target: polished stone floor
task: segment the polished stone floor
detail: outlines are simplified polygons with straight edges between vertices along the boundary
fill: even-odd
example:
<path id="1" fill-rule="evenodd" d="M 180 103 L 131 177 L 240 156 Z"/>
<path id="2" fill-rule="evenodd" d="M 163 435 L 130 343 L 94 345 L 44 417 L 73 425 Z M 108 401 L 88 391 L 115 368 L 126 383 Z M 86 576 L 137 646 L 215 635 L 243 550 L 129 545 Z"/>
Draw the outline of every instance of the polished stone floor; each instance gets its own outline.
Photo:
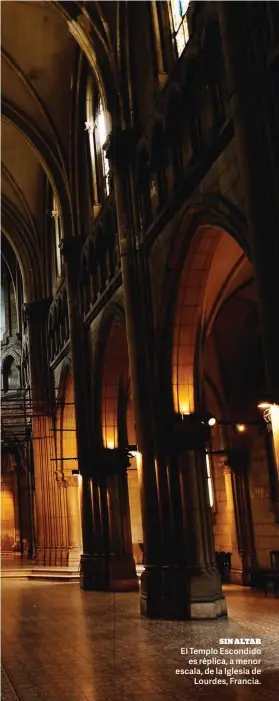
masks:
<path id="1" fill-rule="evenodd" d="M 81 592 L 77 583 L 57 583 L 2 580 L 2 661 L 3 669 L 1 697 L 3 701 L 133 701 L 186 701 L 195 695 L 195 699 L 228 699 L 232 701 L 264 700 L 275 701 L 279 688 L 279 600 L 238 587 L 226 587 L 229 618 L 212 622 L 173 622 L 142 619 L 139 615 L 137 594 L 118 594 Z M 181 656 L 181 647 L 211 648 L 219 645 L 219 639 L 227 637 L 257 637 L 262 639 L 262 671 L 259 685 L 194 685 L 193 677 L 177 675 L 176 669 L 189 667 L 189 657 Z"/>

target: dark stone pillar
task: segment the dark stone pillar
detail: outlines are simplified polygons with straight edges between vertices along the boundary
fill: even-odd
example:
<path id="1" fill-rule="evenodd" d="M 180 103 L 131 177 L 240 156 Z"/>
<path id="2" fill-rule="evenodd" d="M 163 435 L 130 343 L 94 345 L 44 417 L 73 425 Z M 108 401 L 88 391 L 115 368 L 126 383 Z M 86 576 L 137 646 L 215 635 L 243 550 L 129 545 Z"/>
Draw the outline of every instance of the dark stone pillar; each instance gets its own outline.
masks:
<path id="1" fill-rule="evenodd" d="M 74 386 L 75 412 L 78 462 L 79 470 L 82 476 L 81 493 L 81 507 L 83 551 L 81 558 L 81 589 L 93 589 L 92 571 L 94 548 L 92 487 L 90 457 L 91 452 L 90 447 L 89 403 L 88 390 L 87 357 L 84 334 L 84 329 L 79 280 L 80 258 L 81 243 L 79 237 L 62 241 L 62 251 L 65 261 L 69 321 L 73 378 Z"/>
<path id="2" fill-rule="evenodd" d="M 253 530 L 253 523 L 250 498 L 248 474 L 249 466 L 249 451 L 239 448 L 237 449 L 228 451 L 227 460 L 227 469 L 230 478 L 234 505 L 235 521 L 237 534 L 238 548 L 241 564 L 241 569 L 235 568 L 232 562 L 231 579 L 233 583 L 249 586 L 251 582 L 251 571 L 258 569 Z"/>
<path id="3" fill-rule="evenodd" d="M 207 486 L 207 475 L 205 446 L 207 438 L 207 427 L 194 415 L 182 417 L 177 414 L 170 436 L 169 451 L 172 455 L 170 462 L 177 465 L 177 472 L 174 476 L 174 487 L 177 494 L 177 477 L 180 485 L 180 500 L 182 507 L 182 523 L 178 520 L 180 540 L 180 547 L 176 549 L 176 562 L 162 568 L 161 599 L 156 605 L 161 607 L 160 616 L 181 619 L 215 618 L 226 615 L 226 602 L 222 591 L 220 578 L 216 568 L 212 518 Z M 170 485 L 172 482 L 172 475 L 170 474 Z"/>
<path id="4" fill-rule="evenodd" d="M 137 268 L 135 264 L 135 250 L 131 222 L 129 178 L 129 161 L 133 146 L 130 133 L 121 132 L 113 134 L 109 141 L 108 154 L 114 165 L 113 177 L 116 207 L 124 298 L 127 338 L 133 400 L 135 412 L 136 434 L 139 454 L 137 462 L 141 501 L 144 547 L 145 570 L 142 575 L 141 582 L 140 604 L 142 615 L 152 615 L 154 597 L 160 596 L 158 585 L 160 578 L 160 568 L 162 556 L 158 498 L 154 453 L 153 421 L 150 397 L 150 384 L 147 359 L 143 339 L 143 321 L 140 292 Z"/>
<path id="5" fill-rule="evenodd" d="M 259 37 L 260 31 L 257 3 L 246 3 L 244 13 L 242 3 L 230 2 L 221 2 L 218 6 L 220 17 L 222 40 L 229 86 L 230 108 L 233 121 L 241 174 L 244 184 L 248 222 L 259 301 L 259 308 L 263 339 L 263 344 L 268 385 L 275 402 L 279 404 L 279 337 L 277 328 L 279 287 L 279 250 L 278 239 L 279 219 L 278 180 L 275 164 L 275 152 L 270 133 L 270 116 L 269 111 L 270 97 L 268 93 L 267 66 L 265 62 L 265 52 Z"/>
<path id="6" fill-rule="evenodd" d="M 132 549 L 132 545 L 127 478 L 127 469 L 129 462 L 126 454 L 117 449 L 112 450 L 104 448 L 95 453 L 94 475 L 92 481 L 92 503 L 94 526 L 94 553 L 91 564 L 90 588 L 95 590 L 130 591 L 139 589 Z"/>

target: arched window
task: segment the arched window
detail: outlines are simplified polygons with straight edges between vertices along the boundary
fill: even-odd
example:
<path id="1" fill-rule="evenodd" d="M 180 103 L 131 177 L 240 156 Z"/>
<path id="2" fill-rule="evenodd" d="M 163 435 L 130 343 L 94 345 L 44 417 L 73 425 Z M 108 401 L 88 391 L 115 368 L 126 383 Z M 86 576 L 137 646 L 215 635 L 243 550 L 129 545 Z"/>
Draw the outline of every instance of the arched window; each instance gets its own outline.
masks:
<path id="1" fill-rule="evenodd" d="M 53 192 L 52 199 L 52 206 L 51 215 L 53 223 L 53 267 L 54 277 L 55 281 L 62 276 L 62 266 L 61 249 L 60 247 L 62 235 L 61 224 L 59 213 L 58 204 Z"/>
<path id="2" fill-rule="evenodd" d="M 170 0 L 170 6 L 172 25 L 172 29 L 173 39 L 178 56 L 179 58 L 182 53 L 187 43 L 189 38 L 189 34 L 187 16 L 187 12 L 189 4 L 189 0 Z"/>
<path id="3" fill-rule="evenodd" d="M 93 195 L 94 205 L 104 202 L 110 191 L 110 172 L 109 163 L 104 150 L 104 146 L 108 136 L 108 132 L 106 118 L 102 101 L 100 97 L 95 95 L 93 88 L 93 82 L 91 77 L 88 82 L 87 90 L 86 109 L 86 119 L 85 126 L 88 133 L 91 160 Z"/>

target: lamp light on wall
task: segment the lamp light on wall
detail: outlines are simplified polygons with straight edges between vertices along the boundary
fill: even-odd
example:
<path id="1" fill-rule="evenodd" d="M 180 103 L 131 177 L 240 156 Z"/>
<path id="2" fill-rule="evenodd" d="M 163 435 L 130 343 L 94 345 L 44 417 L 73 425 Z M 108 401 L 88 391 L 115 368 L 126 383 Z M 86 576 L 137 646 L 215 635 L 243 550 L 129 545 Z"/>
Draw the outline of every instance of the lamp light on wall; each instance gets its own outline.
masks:
<path id="1" fill-rule="evenodd" d="M 78 484 L 80 487 L 80 485 L 82 481 L 82 475 L 80 473 L 79 469 L 76 468 L 72 470 L 72 475 L 73 477 L 77 477 Z"/>
<path id="2" fill-rule="evenodd" d="M 201 416 L 201 423 L 205 425 L 207 424 L 208 426 L 213 427 L 216 423 L 216 418 L 214 417 L 209 413 L 206 413 Z"/>
<path id="3" fill-rule="evenodd" d="M 278 407 L 274 402 L 269 400 L 269 398 L 266 398 L 258 404 L 258 408 L 262 411 L 264 420 L 267 424 L 267 429 L 270 433 L 275 429 L 276 419 Z"/>
<path id="4" fill-rule="evenodd" d="M 187 404 L 183 403 L 185 404 L 180 404 L 180 411 L 182 419 L 186 416 L 190 415 L 189 404 Z"/>
<path id="5" fill-rule="evenodd" d="M 244 433 L 246 430 L 246 426 L 243 424 L 236 424 L 236 428 L 237 432 L 242 433 Z"/>
<path id="6" fill-rule="evenodd" d="M 272 407 L 276 405 L 275 404 L 267 399 L 265 399 L 258 404 L 258 408 L 263 411 L 263 417 L 267 424 L 271 424 L 272 420 Z"/>

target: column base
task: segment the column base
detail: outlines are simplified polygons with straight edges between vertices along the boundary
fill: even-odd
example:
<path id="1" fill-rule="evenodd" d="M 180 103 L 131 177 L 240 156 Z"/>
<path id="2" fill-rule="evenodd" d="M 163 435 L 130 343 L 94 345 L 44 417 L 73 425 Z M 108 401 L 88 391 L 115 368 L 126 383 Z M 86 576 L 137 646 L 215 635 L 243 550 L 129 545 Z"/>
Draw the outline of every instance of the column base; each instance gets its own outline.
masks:
<path id="1" fill-rule="evenodd" d="M 92 555 L 82 554 L 80 561 L 80 589 L 85 590 L 110 591 L 119 592 L 135 591 L 139 588 L 134 559 L 130 556 L 100 555 Z"/>
<path id="2" fill-rule="evenodd" d="M 214 619 L 227 616 L 227 609 L 226 600 L 223 594 L 219 575 L 215 569 L 208 570 L 198 573 L 179 567 L 147 567 L 141 575 L 140 600 L 140 611 L 143 616 L 171 620 Z"/>

